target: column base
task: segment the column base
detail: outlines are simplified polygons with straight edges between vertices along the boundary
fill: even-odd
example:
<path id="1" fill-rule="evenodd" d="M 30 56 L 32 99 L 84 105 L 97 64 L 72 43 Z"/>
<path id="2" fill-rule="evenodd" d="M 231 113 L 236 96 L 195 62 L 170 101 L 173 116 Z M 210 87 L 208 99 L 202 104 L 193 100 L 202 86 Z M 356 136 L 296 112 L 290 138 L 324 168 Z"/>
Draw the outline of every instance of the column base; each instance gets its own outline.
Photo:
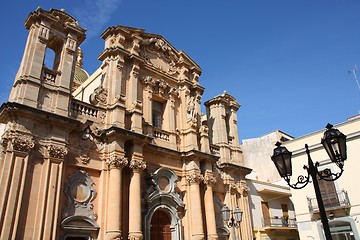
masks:
<path id="1" fill-rule="evenodd" d="M 118 231 L 114 230 L 115 231 L 109 231 L 106 233 L 105 240 L 120 240 L 122 239 L 121 232 L 122 231 Z"/>

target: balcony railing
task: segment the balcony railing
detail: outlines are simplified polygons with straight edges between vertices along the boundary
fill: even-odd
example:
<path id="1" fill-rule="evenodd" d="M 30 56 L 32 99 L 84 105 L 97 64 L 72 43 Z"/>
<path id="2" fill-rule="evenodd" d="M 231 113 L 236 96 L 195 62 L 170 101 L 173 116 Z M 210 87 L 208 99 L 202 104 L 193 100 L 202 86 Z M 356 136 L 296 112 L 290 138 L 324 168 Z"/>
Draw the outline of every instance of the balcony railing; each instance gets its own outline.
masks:
<path id="1" fill-rule="evenodd" d="M 325 209 L 326 210 L 332 210 L 342 208 L 349 208 L 351 205 L 349 200 L 347 191 L 343 190 L 340 191 L 332 194 L 328 194 L 324 196 L 322 196 Z M 319 212 L 319 210 L 317 202 L 316 197 L 307 197 L 309 210 L 311 213 L 315 212 Z"/>
<path id="2" fill-rule="evenodd" d="M 287 217 L 283 217 L 277 218 L 279 217 L 272 217 L 270 218 L 263 218 L 263 225 L 264 227 L 289 228 L 296 228 L 297 226 L 296 219 L 291 219 Z"/>

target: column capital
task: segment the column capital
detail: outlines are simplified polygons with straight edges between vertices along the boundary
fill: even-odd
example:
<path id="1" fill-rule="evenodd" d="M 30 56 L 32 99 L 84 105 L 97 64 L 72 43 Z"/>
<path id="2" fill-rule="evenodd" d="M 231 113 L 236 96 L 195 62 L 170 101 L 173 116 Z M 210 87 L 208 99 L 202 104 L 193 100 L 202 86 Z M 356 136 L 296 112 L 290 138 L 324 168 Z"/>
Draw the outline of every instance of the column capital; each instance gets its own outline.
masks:
<path id="1" fill-rule="evenodd" d="M 34 141 L 32 136 L 18 133 L 18 132 L 13 131 L 9 131 L 7 132 L 6 132 L 2 139 L 2 144 L 5 150 L 12 147 L 11 151 L 12 150 L 13 150 L 21 152 L 29 153 L 31 149 L 35 147 L 35 141 Z M 8 144 L 11 143 L 10 145 Z"/>
<path id="2" fill-rule="evenodd" d="M 205 171 L 204 178 L 204 183 L 209 186 L 213 186 L 216 182 L 216 178 L 214 176 L 213 172 L 209 171 Z"/>
<path id="3" fill-rule="evenodd" d="M 122 169 L 128 162 L 127 158 L 126 157 L 122 157 L 115 155 L 112 156 L 106 160 L 106 164 L 108 165 L 109 169 Z"/>
<path id="4" fill-rule="evenodd" d="M 130 167 L 134 172 L 138 172 L 139 173 L 143 171 L 146 167 L 146 165 L 145 161 L 142 160 L 144 159 L 134 156 L 133 156 L 130 162 Z"/>
<path id="5" fill-rule="evenodd" d="M 204 178 L 200 173 L 199 171 L 193 171 L 191 172 L 186 175 L 186 179 L 189 185 L 195 184 L 199 184 L 200 182 L 204 180 Z"/>
<path id="6" fill-rule="evenodd" d="M 141 240 L 143 239 L 143 235 L 140 233 L 129 233 L 128 240 Z"/>
<path id="7" fill-rule="evenodd" d="M 244 180 L 242 180 L 238 182 L 237 187 L 240 194 L 244 196 L 247 196 L 249 191 L 250 191 L 250 188 L 248 186 L 246 181 Z"/>
<path id="8" fill-rule="evenodd" d="M 49 157 L 54 158 L 60 159 L 64 159 L 68 152 L 68 149 L 64 146 L 60 146 L 52 144 L 48 144 L 46 147 L 48 154 Z"/>

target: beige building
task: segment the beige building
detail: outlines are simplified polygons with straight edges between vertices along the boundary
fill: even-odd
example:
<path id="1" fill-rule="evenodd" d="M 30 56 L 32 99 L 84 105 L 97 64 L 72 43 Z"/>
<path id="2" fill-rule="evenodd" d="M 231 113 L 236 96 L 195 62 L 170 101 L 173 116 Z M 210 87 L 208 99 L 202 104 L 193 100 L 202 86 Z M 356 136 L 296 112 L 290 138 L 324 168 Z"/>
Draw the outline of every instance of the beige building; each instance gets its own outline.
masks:
<path id="1" fill-rule="evenodd" d="M 101 64 L 95 72 L 89 75 L 82 67 L 82 54 L 79 47 L 85 39 L 85 31 L 72 16 L 63 11 L 52 9 L 48 11 L 39 8 L 27 17 L 25 25 L 29 32 L 22 60 L 8 100 L 0 109 L 0 120 L 4 125 L 0 163 L 0 240 L 19 239 L 31 240 L 44 239 L 88 240 L 93 239 L 234 239 L 253 240 L 253 231 L 249 199 L 249 187 L 244 177 L 252 171 L 244 165 L 243 154 L 239 143 L 236 113 L 240 106 L 233 97 L 225 92 L 206 102 L 206 116 L 200 111 L 200 100 L 205 89 L 199 84 L 201 69 L 186 53 L 177 50 L 160 35 L 148 33 L 141 29 L 121 26 L 108 27 L 101 36 L 106 46 L 99 56 Z M 232 210 L 238 206 L 243 210 L 243 216 L 240 228 L 230 229 L 223 222 L 220 211 L 225 204 Z"/>
<path id="2" fill-rule="evenodd" d="M 360 231 L 360 196 L 356 178 L 359 173 L 360 164 L 358 160 L 360 144 L 360 117 L 358 116 L 347 120 L 349 121 L 333 126 L 347 136 L 347 159 L 344 164 L 344 171 L 341 177 L 337 180 L 333 182 L 319 180 L 319 184 L 327 216 L 329 220 L 330 230 L 334 240 L 358 240 Z M 341 171 L 335 164 L 331 162 L 326 152 L 321 144 L 321 139 L 325 130 L 324 129 L 287 142 L 283 144 L 288 150 L 293 152 L 292 161 L 293 176 L 290 183 L 295 183 L 299 175 L 307 176 L 306 170 L 302 167 L 307 164 L 307 157 L 304 146 L 308 143 L 311 157 L 314 162 L 319 162 L 319 172 L 329 168 L 333 174 Z M 312 183 L 309 183 L 306 187 L 300 190 L 292 190 L 292 198 L 294 202 L 298 224 L 299 232 L 301 239 L 325 239 L 321 224 L 319 211 Z"/>
<path id="3" fill-rule="evenodd" d="M 300 239 L 298 233 L 296 217 L 290 189 L 287 185 L 285 181 L 282 181 L 274 165 L 270 159 L 276 141 L 285 142 L 294 138 L 278 130 L 257 138 L 243 140 L 241 145 L 243 152 L 244 161 L 245 165 L 253 170 L 247 177 L 248 184 L 254 233 L 254 239 L 259 240 L 265 240 L 274 239 L 279 240 Z"/>

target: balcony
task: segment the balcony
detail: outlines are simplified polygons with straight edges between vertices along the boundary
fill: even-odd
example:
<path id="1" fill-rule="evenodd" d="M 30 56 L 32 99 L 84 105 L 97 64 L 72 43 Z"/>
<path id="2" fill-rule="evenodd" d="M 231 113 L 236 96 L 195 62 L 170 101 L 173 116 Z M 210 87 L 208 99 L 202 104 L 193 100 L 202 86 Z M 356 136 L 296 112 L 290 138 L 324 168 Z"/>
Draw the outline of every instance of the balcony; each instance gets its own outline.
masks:
<path id="1" fill-rule="evenodd" d="M 347 191 L 343 190 L 341 190 L 341 191 L 330 194 L 324 195 L 322 196 L 325 209 L 327 213 L 338 216 L 343 216 L 348 215 L 349 210 L 351 207 Z M 319 216 L 319 208 L 317 202 L 316 197 L 307 197 L 309 212 L 313 214 L 313 218 L 315 218 L 318 214 Z"/>
<path id="2" fill-rule="evenodd" d="M 297 229 L 297 226 L 296 219 L 291 219 L 287 217 L 272 217 L 270 218 L 264 218 L 262 219 L 263 223 L 263 227 L 266 229 L 272 230 L 276 229 L 279 230 L 284 229 L 282 230 L 293 229 Z"/>

